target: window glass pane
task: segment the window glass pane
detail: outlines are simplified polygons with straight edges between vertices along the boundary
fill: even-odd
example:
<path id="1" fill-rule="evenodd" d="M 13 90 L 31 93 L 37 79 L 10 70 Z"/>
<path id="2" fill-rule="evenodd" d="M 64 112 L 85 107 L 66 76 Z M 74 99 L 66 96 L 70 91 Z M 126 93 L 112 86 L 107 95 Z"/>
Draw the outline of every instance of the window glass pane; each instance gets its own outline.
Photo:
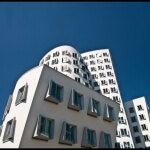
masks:
<path id="1" fill-rule="evenodd" d="M 109 139 L 109 135 L 105 134 L 104 133 L 105 146 L 107 148 L 111 147 L 110 146 Z"/>
<path id="2" fill-rule="evenodd" d="M 56 84 L 53 82 L 52 81 L 51 93 L 52 96 L 55 97 L 56 88 Z"/>

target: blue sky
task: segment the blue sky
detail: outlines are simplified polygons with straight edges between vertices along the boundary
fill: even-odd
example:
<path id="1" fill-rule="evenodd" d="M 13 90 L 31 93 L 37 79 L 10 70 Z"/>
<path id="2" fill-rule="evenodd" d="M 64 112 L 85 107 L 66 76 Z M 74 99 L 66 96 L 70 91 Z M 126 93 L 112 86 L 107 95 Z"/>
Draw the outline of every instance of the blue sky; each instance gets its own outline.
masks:
<path id="1" fill-rule="evenodd" d="M 12 94 L 16 83 L 19 77 L 28 70 L 38 65 L 41 58 L 50 50 L 58 46 L 64 45 L 68 45 L 72 46 L 80 52 L 80 53 L 93 50 L 108 48 L 111 54 L 121 94 L 124 102 L 138 97 L 145 96 L 149 106 L 150 106 L 150 2 L 0 2 L 0 117 L 2 118 L 5 107 L 6 106 L 9 94 Z M 0 119 L 0 124 L 2 123 Z"/>

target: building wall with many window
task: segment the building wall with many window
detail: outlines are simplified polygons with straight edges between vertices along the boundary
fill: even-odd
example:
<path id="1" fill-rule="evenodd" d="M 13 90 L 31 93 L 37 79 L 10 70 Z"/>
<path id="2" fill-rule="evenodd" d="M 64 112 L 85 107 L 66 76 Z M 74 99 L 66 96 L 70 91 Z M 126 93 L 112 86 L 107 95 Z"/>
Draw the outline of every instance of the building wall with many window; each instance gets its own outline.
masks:
<path id="1" fill-rule="evenodd" d="M 109 147 L 115 148 L 115 141 L 117 125 L 117 118 L 119 110 L 119 104 L 113 101 L 90 88 L 59 72 L 46 65 L 42 65 L 31 70 L 26 73 L 20 77 L 13 92 L 12 96 L 9 96 L 8 102 L 4 113 L 1 136 L 0 137 L 0 147 L 3 148 L 79 148 L 83 147 L 87 148 L 98 147 L 102 148 Z"/>
<path id="2" fill-rule="evenodd" d="M 125 109 L 127 114 L 130 127 L 132 134 L 133 139 L 135 146 L 135 148 L 141 148 L 150 147 L 150 128 L 149 124 L 150 124 L 148 108 L 145 97 L 139 97 L 141 98 L 137 98 L 130 101 L 128 101 L 124 103 Z"/>
<path id="3" fill-rule="evenodd" d="M 97 81 L 92 81 L 97 83 L 95 84 L 100 86 L 101 93 L 112 100 L 116 101 L 120 106 L 120 108 L 118 118 L 118 123 L 116 137 L 116 148 L 126 148 L 130 147 L 134 148 L 134 144 L 132 138 L 128 122 L 125 111 L 119 88 L 117 81 L 113 64 L 109 50 L 110 49 L 102 49 L 98 50 L 95 50 L 83 53 L 81 55 L 88 66 L 88 68 L 90 71 L 92 75 L 92 79 Z M 97 89 L 97 85 L 93 88 L 96 90 Z"/>

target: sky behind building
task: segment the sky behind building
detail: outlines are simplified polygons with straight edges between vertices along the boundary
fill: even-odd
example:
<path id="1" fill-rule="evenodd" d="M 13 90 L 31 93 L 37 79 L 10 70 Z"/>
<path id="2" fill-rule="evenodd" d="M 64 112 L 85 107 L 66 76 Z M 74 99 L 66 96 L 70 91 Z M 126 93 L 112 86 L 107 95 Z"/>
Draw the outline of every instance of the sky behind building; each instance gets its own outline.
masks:
<path id="1" fill-rule="evenodd" d="M 131 100 L 145 95 L 145 97 L 150 107 L 150 62 L 150 2 L 0 2 L 0 73 L 0 117 L 1 119 L 10 93 L 12 94 L 17 81 L 21 75 L 30 69 L 38 65 L 41 58 L 50 50 L 58 46 L 65 45 L 69 45 L 77 49 L 80 53 L 95 50 L 108 48 L 110 51 L 118 83 L 123 101 Z"/>

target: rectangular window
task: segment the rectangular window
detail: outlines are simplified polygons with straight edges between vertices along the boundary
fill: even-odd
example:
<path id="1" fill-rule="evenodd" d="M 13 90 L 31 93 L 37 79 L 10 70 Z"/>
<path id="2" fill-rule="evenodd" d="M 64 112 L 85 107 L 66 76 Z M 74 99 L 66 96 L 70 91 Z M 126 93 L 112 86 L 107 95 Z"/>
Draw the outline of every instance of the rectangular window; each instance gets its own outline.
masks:
<path id="1" fill-rule="evenodd" d="M 104 59 L 105 62 L 108 63 L 111 61 L 107 58 L 108 59 Z"/>
<path id="2" fill-rule="evenodd" d="M 89 148 L 96 147 L 97 143 L 96 142 L 96 131 L 85 127 L 83 131 L 83 136 L 81 146 L 84 147 Z"/>
<path id="3" fill-rule="evenodd" d="M 85 74 L 83 74 L 83 78 L 87 80 L 87 75 Z"/>
<path id="4" fill-rule="evenodd" d="M 97 71 L 96 68 L 97 67 L 91 67 L 91 71 Z"/>
<path id="5" fill-rule="evenodd" d="M 78 68 L 74 68 L 74 73 L 79 74 L 79 69 Z"/>
<path id="6" fill-rule="evenodd" d="M 150 141 L 150 137 L 147 135 L 143 135 L 145 143 L 146 141 Z"/>
<path id="7" fill-rule="evenodd" d="M 16 100 L 15 105 L 17 105 L 23 102 L 25 102 L 27 93 L 28 84 L 26 83 L 25 85 L 18 90 L 18 92 Z"/>
<path id="8" fill-rule="evenodd" d="M 111 69 L 113 68 L 109 65 L 105 65 L 106 69 Z"/>
<path id="9" fill-rule="evenodd" d="M 105 88 L 107 89 L 103 89 L 103 93 L 106 94 L 110 94 L 110 93 L 109 89 Z"/>
<path id="10" fill-rule="evenodd" d="M 136 119 L 136 117 L 134 115 L 132 118 L 131 116 L 131 121 L 132 123 L 137 122 Z"/>
<path id="11" fill-rule="evenodd" d="M 77 92 L 73 89 L 71 91 L 71 95 L 69 101 L 68 107 L 78 111 L 83 109 L 84 105 L 83 102 L 84 104 L 83 100 L 84 101 L 83 95 Z"/>
<path id="12" fill-rule="evenodd" d="M 64 121 L 62 127 L 61 133 L 59 141 L 59 143 L 67 144 L 70 145 L 78 143 L 77 142 L 77 126 L 72 124 L 70 124 Z"/>
<path id="13" fill-rule="evenodd" d="M 103 63 L 103 60 L 99 59 L 97 59 L 97 64 Z"/>
<path id="14" fill-rule="evenodd" d="M 109 121 L 110 122 L 115 121 L 115 115 L 113 107 L 109 106 L 106 102 L 104 109 L 104 114 L 103 119 Z"/>
<path id="15" fill-rule="evenodd" d="M 68 50 L 64 50 L 66 51 L 62 51 L 62 55 L 68 55 L 69 54 Z"/>
<path id="16" fill-rule="evenodd" d="M 16 120 L 15 116 L 14 118 L 7 122 L 7 123 L 4 135 L 3 140 L 3 142 L 11 141 L 12 142 L 14 138 L 15 126 Z"/>
<path id="17" fill-rule="evenodd" d="M 146 120 L 145 116 L 142 114 L 140 116 L 139 114 L 140 120 Z"/>
<path id="18" fill-rule="evenodd" d="M 138 105 L 137 107 L 139 111 L 144 110 L 143 106 L 142 105 Z"/>
<path id="19" fill-rule="evenodd" d="M 59 103 L 63 101 L 63 86 L 56 83 L 52 80 L 49 82 L 47 93 L 45 99 L 46 100 L 56 103 Z"/>
<path id="20" fill-rule="evenodd" d="M 132 106 L 130 109 L 129 107 L 129 112 L 132 113 L 134 113 L 134 108 Z"/>
<path id="21" fill-rule="evenodd" d="M 76 58 L 77 58 L 77 54 L 75 53 L 73 53 L 73 57 Z"/>
<path id="22" fill-rule="evenodd" d="M 75 81 L 80 82 L 80 78 L 75 77 Z"/>
<path id="23" fill-rule="evenodd" d="M 138 137 L 135 137 L 135 142 L 138 143 L 136 144 L 141 143 L 141 141 L 140 136 L 136 136 Z"/>
<path id="24" fill-rule="evenodd" d="M 91 58 L 95 58 L 95 56 L 93 55 L 89 55 L 90 60 Z"/>
<path id="25" fill-rule="evenodd" d="M 138 126 L 134 126 L 133 129 L 133 131 L 134 133 L 139 132 Z"/>
<path id="26" fill-rule="evenodd" d="M 78 65 L 78 61 L 77 60 L 73 60 L 73 64 L 76 65 Z"/>
<path id="27" fill-rule="evenodd" d="M 108 134 L 104 134 L 105 147 L 106 148 L 111 148 L 110 137 L 110 135 Z"/>
<path id="28" fill-rule="evenodd" d="M 142 126 L 141 124 L 142 130 L 148 130 L 148 126 L 146 124 L 142 124 Z"/>
<path id="29" fill-rule="evenodd" d="M 54 119 L 48 118 L 40 114 L 39 113 L 38 117 L 37 121 L 38 120 L 34 131 L 33 138 L 37 139 L 46 140 L 46 141 L 54 138 Z"/>
<path id="30" fill-rule="evenodd" d="M 123 142 L 124 144 L 124 148 L 130 148 L 130 143 L 128 142 Z"/>

